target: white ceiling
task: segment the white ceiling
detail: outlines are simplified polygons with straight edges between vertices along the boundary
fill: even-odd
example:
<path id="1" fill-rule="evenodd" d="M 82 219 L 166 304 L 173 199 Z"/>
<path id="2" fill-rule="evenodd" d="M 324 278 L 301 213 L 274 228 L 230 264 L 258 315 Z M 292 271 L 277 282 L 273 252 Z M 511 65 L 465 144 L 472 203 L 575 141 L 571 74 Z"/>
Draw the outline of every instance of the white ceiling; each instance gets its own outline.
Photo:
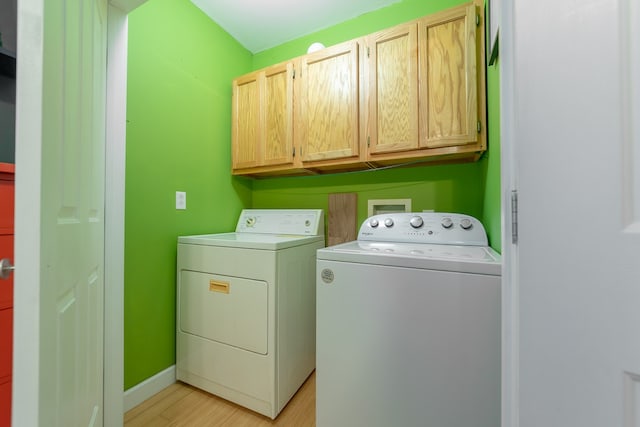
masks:
<path id="1" fill-rule="evenodd" d="M 376 10 L 401 0 L 190 0 L 251 52 L 255 53 L 356 17 L 370 11 Z"/>

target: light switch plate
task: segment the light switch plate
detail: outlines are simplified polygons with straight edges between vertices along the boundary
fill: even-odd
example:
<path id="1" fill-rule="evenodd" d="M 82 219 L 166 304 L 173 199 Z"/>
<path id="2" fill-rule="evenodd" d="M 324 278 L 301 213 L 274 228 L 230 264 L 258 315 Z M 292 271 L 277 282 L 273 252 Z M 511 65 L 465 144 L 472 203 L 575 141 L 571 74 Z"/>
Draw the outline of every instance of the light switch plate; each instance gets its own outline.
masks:
<path id="1" fill-rule="evenodd" d="M 176 209 L 179 210 L 186 210 L 186 192 L 178 191 L 176 191 Z"/>

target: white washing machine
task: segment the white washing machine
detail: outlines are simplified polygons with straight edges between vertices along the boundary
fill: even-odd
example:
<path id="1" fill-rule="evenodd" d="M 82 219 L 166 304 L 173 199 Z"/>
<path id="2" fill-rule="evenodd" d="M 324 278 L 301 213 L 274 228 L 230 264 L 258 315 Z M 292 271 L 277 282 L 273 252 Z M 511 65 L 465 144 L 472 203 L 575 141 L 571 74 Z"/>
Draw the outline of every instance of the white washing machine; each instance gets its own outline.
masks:
<path id="1" fill-rule="evenodd" d="M 362 223 L 357 240 L 319 250 L 317 256 L 317 350 L 316 373 L 317 395 L 317 427 L 496 427 L 500 425 L 500 339 L 501 257 L 488 246 L 485 230 L 478 220 L 467 215 L 444 213 L 394 213 L 374 216 Z"/>
<path id="2" fill-rule="evenodd" d="M 242 210 L 235 232 L 229 233 L 179 237 L 177 253 L 177 336 L 176 367 L 177 379 L 234 402 L 271 418 L 275 418 L 315 368 L 315 281 L 316 251 L 324 246 L 324 218 L 322 210 Z"/>

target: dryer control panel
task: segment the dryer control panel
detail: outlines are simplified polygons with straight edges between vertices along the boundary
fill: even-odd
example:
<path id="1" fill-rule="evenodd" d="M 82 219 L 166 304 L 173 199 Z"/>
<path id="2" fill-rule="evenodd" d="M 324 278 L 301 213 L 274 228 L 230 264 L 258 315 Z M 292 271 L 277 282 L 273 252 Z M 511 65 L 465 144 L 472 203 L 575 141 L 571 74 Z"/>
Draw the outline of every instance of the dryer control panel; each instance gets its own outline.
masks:
<path id="1" fill-rule="evenodd" d="M 324 214 L 322 209 L 244 209 L 241 213 L 236 228 L 236 233 L 243 233 L 280 234 L 293 235 L 300 235 L 311 236 L 324 234 Z"/>
<path id="2" fill-rule="evenodd" d="M 454 213 L 430 212 L 422 212 L 418 213 L 392 213 L 376 215 L 365 220 L 359 231 L 358 240 L 388 242 L 406 242 L 436 244 L 463 245 L 468 246 L 487 246 L 488 242 L 486 232 L 481 222 L 472 216 Z"/>

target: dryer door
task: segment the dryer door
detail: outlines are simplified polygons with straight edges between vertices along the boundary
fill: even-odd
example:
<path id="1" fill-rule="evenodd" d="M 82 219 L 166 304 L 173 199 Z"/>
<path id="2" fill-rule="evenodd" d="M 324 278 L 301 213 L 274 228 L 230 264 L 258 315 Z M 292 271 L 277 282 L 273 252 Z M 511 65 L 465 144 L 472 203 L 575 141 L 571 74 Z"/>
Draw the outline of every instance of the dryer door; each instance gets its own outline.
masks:
<path id="1" fill-rule="evenodd" d="M 183 270 L 180 273 L 179 289 L 180 307 L 179 329 L 183 332 L 261 354 L 267 354 L 267 283 L 262 281 Z"/>

